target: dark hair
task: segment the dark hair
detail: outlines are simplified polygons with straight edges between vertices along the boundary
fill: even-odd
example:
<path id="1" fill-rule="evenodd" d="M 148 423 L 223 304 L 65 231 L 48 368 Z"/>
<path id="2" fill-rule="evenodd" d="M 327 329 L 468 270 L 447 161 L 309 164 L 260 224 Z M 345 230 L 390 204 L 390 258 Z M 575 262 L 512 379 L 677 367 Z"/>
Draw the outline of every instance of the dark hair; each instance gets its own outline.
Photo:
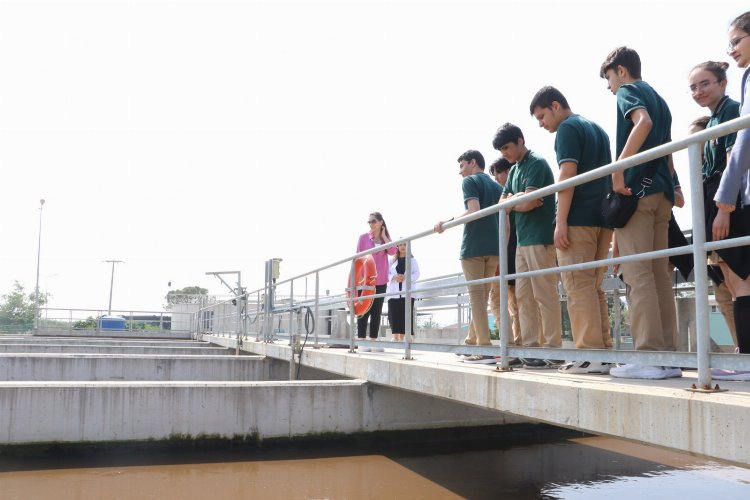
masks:
<path id="1" fill-rule="evenodd" d="M 746 33 L 750 34 L 750 11 L 747 11 L 736 18 L 730 23 L 730 27 L 740 29 Z"/>
<path id="2" fill-rule="evenodd" d="M 509 170 L 513 166 L 509 161 L 502 157 L 500 157 L 493 162 L 490 166 L 490 172 L 493 176 L 499 173 Z"/>
<path id="3" fill-rule="evenodd" d="M 626 46 L 622 46 L 615 49 L 607 56 L 600 69 L 600 77 L 606 79 L 606 72 L 611 69 L 615 69 L 619 66 L 623 66 L 629 73 L 632 78 L 639 79 L 641 78 L 641 62 L 638 53 L 634 50 Z"/>
<path id="4" fill-rule="evenodd" d="M 395 262 L 400 256 L 400 252 L 398 249 L 398 247 L 399 245 L 396 246 L 397 249 L 396 253 L 393 254 L 392 259 Z M 410 253 L 409 257 L 413 259 L 414 257 L 413 253 Z M 407 243 L 400 243 L 405 245 Z M 401 239 L 400 236 L 399 239 Z"/>
<path id="5" fill-rule="evenodd" d="M 695 66 L 691 71 L 700 70 L 706 70 L 712 73 L 716 77 L 718 81 L 727 81 L 726 71 L 729 67 L 729 63 L 725 62 L 710 61 L 706 61 Z"/>
<path id="6" fill-rule="evenodd" d="M 391 237 L 388 230 L 387 225 L 383 218 L 381 213 L 379 212 L 373 212 L 368 215 L 375 217 L 377 221 L 382 221 L 383 223 L 383 228 L 385 231 L 386 236 L 390 239 L 391 239 Z"/>
<path id="7" fill-rule="evenodd" d="M 485 170 L 485 161 L 483 155 L 479 151 L 475 150 L 468 150 L 462 154 L 457 160 L 458 162 L 465 161 L 470 162 L 471 160 L 475 160 L 477 165 L 481 170 Z"/>
<path id="8" fill-rule="evenodd" d="M 706 129 L 710 120 L 710 116 L 702 116 L 698 118 L 697 118 L 690 123 L 689 127 L 698 127 L 702 129 Z"/>
<path id="9" fill-rule="evenodd" d="M 529 109 L 531 115 L 533 115 L 535 108 L 550 108 L 553 102 L 557 101 L 563 109 L 570 109 L 568 102 L 562 93 L 554 87 L 550 86 L 545 86 L 536 93 L 532 99 Z"/>
<path id="10" fill-rule="evenodd" d="M 519 127 L 510 123 L 504 123 L 497 131 L 493 140 L 492 145 L 495 150 L 500 150 L 502 146 L 510 142 L 517 144 L 519 139 L 524 139 L 523 133 Z"/>

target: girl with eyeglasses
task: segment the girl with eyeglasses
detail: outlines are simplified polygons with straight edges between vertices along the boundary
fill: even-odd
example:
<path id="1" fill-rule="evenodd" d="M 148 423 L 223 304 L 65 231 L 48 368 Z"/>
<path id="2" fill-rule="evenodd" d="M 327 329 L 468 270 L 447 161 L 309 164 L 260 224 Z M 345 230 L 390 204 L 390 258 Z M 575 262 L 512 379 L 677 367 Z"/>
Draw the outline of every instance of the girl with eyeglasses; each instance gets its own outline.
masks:
<path id="1" fill-rule="evenodd" d="M 694 121 L 689 128 L 689 133 L 695 133 L 707 128 L 722 124 L 739 116 L 739 103 L 726 95 L 727 80 L 726 71 L 730 65 L 725 62 L 708 61 L 694 66 L 689 75 L 689 89 L 694 100 L 697 104 L 710 110 L 711 115 Z M 703 156 L 703 187 L 706 230 L 707 240 L 711 240 L 713 224 L 718 210 L 713 200 L 719 185 L 724 170 L 727 164 L 727 159 L 736 139 L 736 132 L 704 143 Z M 737 344 L 734 321 L 733 304 L 731 294 L 727 287 L 720 265 L 724 258 L 728 259 L 728 265 L 735 267 L 742 264 L 743 254 L 735 249 L 727 249 L 717 252 L 711 252 L 708 257 L 709 270 L 715 285 L 714 289 L 716 300 L 729 326 L 733 341 Z"/>
<path id="2" fill-rule="evenodd" d="M 750 130 L 742 129 L 737 134 L 736 140 L 713 199 L 718 209 L 712 227 L 712 238 L 716 240 L 750 235 L 750 180 L 747 175 L 750 168 Z M 727 285 L 735 299 L 734 312 L 739 353 L 750 353 L 750 246 L 717 251 L 725 262 L 720 263 Z M 732 21 L 728 34 L 729 40 L 728 52 L 740 68 L 748 68 L 750 64 L 750 10 Z M 742 83 L 742 102 L 740 114 L 744 116 L 750 114 L 750 68 L 744 72 Z M 750 380 L 750 372 L 746 372 L 746 379 Z M 742 374 L 736 374 L 742 379 Z"/>
<path id="3" fill-rule="evenodd" d="M 410 286 L 413 291 L 415 282 L 419 279 L 420 273 L 417 261 L 412 255 L 407 256 L 407 247 L 405 243 L 397 245 L 398 252 L 393 258 L 389 270 L 389 281 L 387 287 L 387 293 L 399 293 L 399 295 L 389 296 L 388 301 L 388 318 L 394 341 L 400 342 L 404 340 L 406 328 L 406 291 L 407 289 L 406 268 L 407 257 L 410 261 Z M 414 304 L 415 300 L 412 294 L 411 302 L 412 306 L 411 325 L 412 327 L 411 332 L 414 336 L 414 315 L 415 317 Z"/>
<path id="4" fill-rule="evenodd" d="M 356 253 L 358 253 L 392 241 L 386 224 L 380 212 L 371 212 L 367 220 L 370 230 L 359 237 Z M 374 298 L 371 309 L 357 320 L 357 337 L 365 340 L 369 321 L 369 334 L 370 340 L 378 340 L 382 309 L 384 297 Z M 385 250 L 379 251 L 372 254 L 376 267 L 377 272 L 375 294 L 382 294 L 386 292 L 388 280 L 388 255 L 394 255 L 397 251 L 396 247 L 391 247 Z M 358 347 L 359 352 L 382 352 L 383 348 L 376 348 Z"/>

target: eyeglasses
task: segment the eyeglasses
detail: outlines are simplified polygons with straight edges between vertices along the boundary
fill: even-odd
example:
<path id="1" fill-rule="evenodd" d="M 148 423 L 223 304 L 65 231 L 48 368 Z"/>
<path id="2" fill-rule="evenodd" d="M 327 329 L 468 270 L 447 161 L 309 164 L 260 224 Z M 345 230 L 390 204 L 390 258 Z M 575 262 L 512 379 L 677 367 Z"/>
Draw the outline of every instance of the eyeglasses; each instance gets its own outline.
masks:
<path id="1" fill-rule="evenodd" d="M 750 34 L 746 34 L 746 35 L 739 37 L 737 37 L 731 40 L 730 41 L 727 48 L 727 53 L 729 54 L 733 52 L 736 48 L 739 43 L 745 38 L 749 36 L 750 36 Z"/>
<path id="2" fill-rule="evenodd" d="M 709 86 L 715 83 L 718 83 L 718 81 L 711 81 L 705 80 L 693 85 L 690 85 L 689 88 L 691 94 L 696 94 L 697 92 L 706 90 Z"/>
<path id="3" fill-rule="evenodd" d="M 368 220 L 367 223 L 371 225 L 376 223 L 379 221 L 374 219 L 372 220 Z"/>

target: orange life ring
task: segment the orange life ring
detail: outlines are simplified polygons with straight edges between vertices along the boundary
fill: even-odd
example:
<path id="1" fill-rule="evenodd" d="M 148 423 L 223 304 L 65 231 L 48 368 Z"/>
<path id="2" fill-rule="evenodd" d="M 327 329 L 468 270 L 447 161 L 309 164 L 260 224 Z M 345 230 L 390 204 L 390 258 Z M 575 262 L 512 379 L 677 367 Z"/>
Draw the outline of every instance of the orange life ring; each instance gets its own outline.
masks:
<path id="1" fill-rule="evenodd" d="M 372 255 L 368 255 L 355 259 L 354 264 L 354 283 L 356 291 L 356 299 L 352 300 L 352 292 L 351 288 L 352 282 L 352 277 L 350 273 L 347 285 L 347 297 L 350 310 L 353 309 L 357 317 L 367 314 L 371 307 L 374 299 L 369 297 L 375 294 L 375 289 L 377 273 L 375 262 Z"/>

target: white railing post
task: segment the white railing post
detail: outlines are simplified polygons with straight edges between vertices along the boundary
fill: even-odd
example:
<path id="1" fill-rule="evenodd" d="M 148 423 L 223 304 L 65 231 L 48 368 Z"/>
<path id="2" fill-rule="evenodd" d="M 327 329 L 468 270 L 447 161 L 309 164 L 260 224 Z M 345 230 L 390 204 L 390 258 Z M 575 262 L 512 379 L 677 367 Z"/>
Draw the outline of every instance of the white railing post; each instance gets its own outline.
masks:
<path id="1" fill-rule="evenodd" d="M 708 289 L 705 244 L 706 240 L 702 174 L 702 144 L 696 143 L 688 145 L 691 197 L 693 253 L 695 289 L 695 319 L 697 342 L 697 363 L 699 388 L 708 389 L 711 383 L 710 362 L 710 326 L 708 312 Z"/>
<path id="2" fill-rule="evenodd" d="M 411 300 L 412 294 L 412 288 L 413 284 L 411 278 L 412 265 L 411 258 L 411 240 L 407 240 L 406 245 L 405 273 L 406 281 L 405 308 L 405 343 L 404 360 L 411 360 L 411 347 L 412 341 L 411 337 L 413 333 L 412 322 L 414 313 Z"/>
<path id="3" fill-rule="evenodd" d="M 499 214 L 499 275 L 497 276 L 499 287 L 499 324 L 501 356 L 500 370 L 509 370 L 509 358 L 508 351 L 510 322 L 510 318 L 508 308 L 508 281 L 504 278 L 508 273 L 508 263 L 507 248 L 509 239 L 506 209 L 500 209 Z"/>

